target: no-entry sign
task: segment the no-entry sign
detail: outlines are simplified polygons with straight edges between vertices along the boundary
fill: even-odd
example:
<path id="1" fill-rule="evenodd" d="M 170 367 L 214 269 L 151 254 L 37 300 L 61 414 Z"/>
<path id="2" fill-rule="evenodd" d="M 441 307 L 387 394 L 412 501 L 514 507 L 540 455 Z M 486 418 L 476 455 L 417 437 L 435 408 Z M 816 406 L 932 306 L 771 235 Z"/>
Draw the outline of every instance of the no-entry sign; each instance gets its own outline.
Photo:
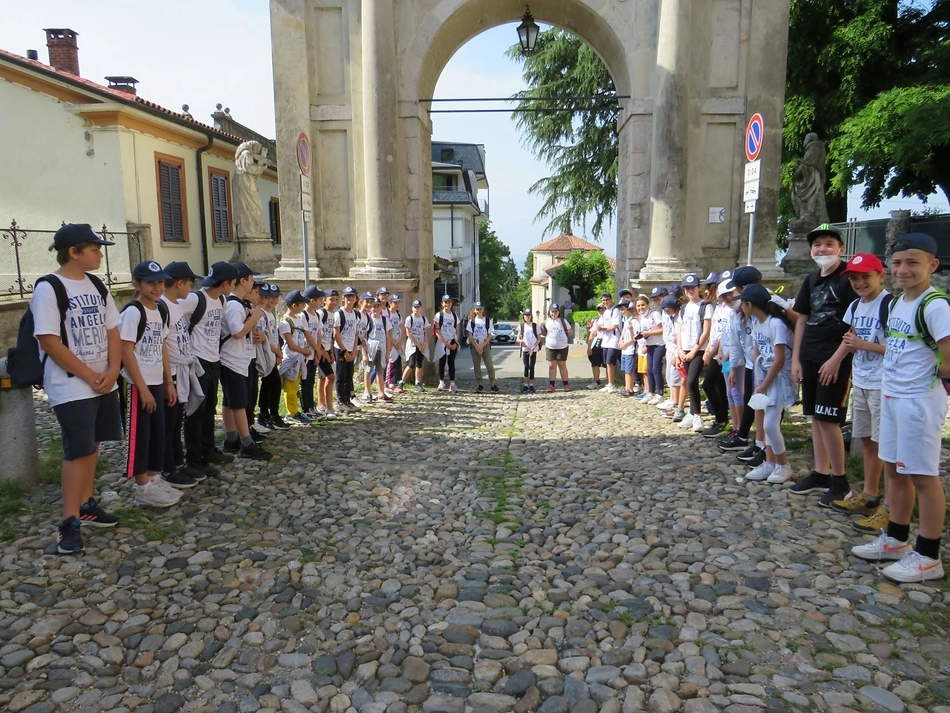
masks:
<path id="1" fill-rule="evenodd" d="M 764 136 L 764 121 L 760 113 L 754 113 L 750 119 L 747 128 L 745 138 L 745 151 L 747 160 L 751 162 L 757 159 L 761 150 Z"/>

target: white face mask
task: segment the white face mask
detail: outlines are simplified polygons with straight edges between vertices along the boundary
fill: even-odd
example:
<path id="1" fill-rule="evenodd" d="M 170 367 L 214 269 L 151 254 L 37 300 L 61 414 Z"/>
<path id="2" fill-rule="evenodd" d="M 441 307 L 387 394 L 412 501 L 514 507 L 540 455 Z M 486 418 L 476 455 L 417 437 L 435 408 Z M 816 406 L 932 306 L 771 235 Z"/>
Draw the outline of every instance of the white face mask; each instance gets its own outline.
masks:
<path id="1" fill-rule="evenodd" d="M 823 271 L 835 266 L 840 259 L 840 257 L 836 255 L 821 255 L 819 256 L 813 256 L 812 259 L 819 267 Z"/>

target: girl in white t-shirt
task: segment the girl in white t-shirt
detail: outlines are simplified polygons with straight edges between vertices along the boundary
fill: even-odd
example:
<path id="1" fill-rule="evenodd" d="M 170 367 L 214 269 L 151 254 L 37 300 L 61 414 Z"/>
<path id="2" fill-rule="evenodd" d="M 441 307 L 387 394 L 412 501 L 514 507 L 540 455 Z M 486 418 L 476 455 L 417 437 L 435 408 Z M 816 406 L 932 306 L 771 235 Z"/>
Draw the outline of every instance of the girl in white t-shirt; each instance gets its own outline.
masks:
<path id="1" fill-rule="evenodd" d="M 634 315 L 629 302 L 622 301 L 618 306 L 622 316 L 621 321 L 621 332 L 618 343 L 618 347 L 621 352 L 621 370 L 624 376 L 624 389 L 619 392 L 620 397 L 627 398 L 633 395 L 635 386 L 635 373 L 637 365 L 637 339 L 640 330 L 639 321 Z"/>
<path id="2" fill-rule="evenodd" d="M 484 389 L 482 381 L 481 366 L 483 360 L 487 371 L 491 391 L 496 393 L 500 391 L 495 381 L 495 372 L 491 352 L 491 343 L 493 332 L 493 321 L 485 315 L 484 307 L 481 302 L 476 302 L 470 313 L 466 328 L 477 383 L 476 392 L 482 392 Z"/>
<path id="3" fill-rule="evenodd" d="M 388 297 L 389 326 L 391 331 L 392 347 L 386 368 L 386 378 L 387 388 L 394 393 L 402 393 L 402 388 L 399 384 L 402 368 L 402 348 L 403 326 L 402 318 L 399 309 L 401 298 L 395 294 Z"/>
<path id="4" fill-rule="evenodd" d="M 524 370 L 523 374 L 524 382 L 522 388 L 522 393 L 535 393 L 534 379 L 537 356 L 544 335 L 543 328 L 535 323 L 530 309 L 525 309 L 522 313 L 523 321 L 519 328 L 517 335 L 517 342 L 520 346 Z"/>
<path id="5" fill-rule="evenodd" d="M 456 377 L 456 360 L 460 344 L 459 335 L 461 328 L 460 319 L 453 310 L 454 299 L 449 295 L 444 295 L 442 299 L 442 309 L 433 319 L 433 331 L 435 339 L 433 359 L 438 361 L 439 377 L 438 391 L 447 389 L 451 392 L 457 392 Z M 446 367 L 448 367 L 448 386 L 446 382 Z"/>
<path id="6" fill-rule="evenodd" d="M 431 325 L 422 313 L 422 302 L 418 299 L 413 301 L 411 314 L 406 317 L 404 324 L 404 330 L 406 338 L 406 367 L 399 385 L 401 388 L 410 375 L 414 375 L 415 384 L 413 389 L 418 392 L 424 392 L 424 387 L 422 383 L 423 373 L 423 362 L 427 350 L 428 336 L 431 329 Z"/>
<path id="7" fill-rule="evenodd" d="M 546 356 L 549 366 L 549 384 L 547 390 L 550 394 L 555 391 L 555 377 L 560 373 L 563 391 L 570 391 L 568 372 L 566 363 L 569 350 L 569 341 L 572 334 L 572 329 L 569 323 L 561 316 L 560 307 L 556 304 L 551 304 L 544 326 Z"/>

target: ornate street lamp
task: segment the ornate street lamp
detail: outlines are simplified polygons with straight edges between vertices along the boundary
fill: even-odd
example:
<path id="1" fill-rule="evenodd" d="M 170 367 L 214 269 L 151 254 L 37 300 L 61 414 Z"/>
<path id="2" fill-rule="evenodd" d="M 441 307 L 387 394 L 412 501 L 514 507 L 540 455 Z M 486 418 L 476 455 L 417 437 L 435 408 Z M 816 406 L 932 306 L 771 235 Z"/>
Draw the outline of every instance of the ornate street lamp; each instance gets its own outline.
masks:
<path id="1" fill-rule="evenodd" d="M 523 16 L 521 24 L 517 28 L 519 39 L 522 49 L 525 54 L 529 54 L 534 51 L 540 28 L 534 20 L 529 8 L 526 5 L 526 11 Z"/>

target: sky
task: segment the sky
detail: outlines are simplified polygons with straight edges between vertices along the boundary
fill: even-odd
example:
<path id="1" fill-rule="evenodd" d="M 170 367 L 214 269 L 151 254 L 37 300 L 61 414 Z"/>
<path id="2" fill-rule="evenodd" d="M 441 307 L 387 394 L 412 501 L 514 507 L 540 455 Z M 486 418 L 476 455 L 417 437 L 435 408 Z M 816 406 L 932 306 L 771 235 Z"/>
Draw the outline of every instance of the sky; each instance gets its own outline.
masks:
<path id="1" fill-rule="evenodd" d="M 48 61 L 43 28 L 70 28 L 78 33 L 80 73 L 86 78 L 104 83 L 104 75 L 129 75 L 139 79 L 139 95 L 175 111 L 187 103 L 194 118 L 208 123 L 217 103 L 230 108 L 233 118 L 267 136 L 275 136 L 268 0 L 99 0 L 79 3 L 74 0 L 44 0 L 31 3 L 5 3 L 0 30 L 0 48 L 24 55 L 27 49 L 37 49 L 42 62 Z M 508 113 L 486 114 L 442 114 L 433 116 L 433 140 L 485 144 L 490 192 L 479 197 L 489 199 L 492 224 L 502 242 L 507 243 L 519 269 L 531 247 L 543 240 L 544 224 L 533 221 L 542 201 L 528 194 L 528 187 L 550 173 L 547 167 L 522 148 L 521 138 Z M 505 50 L 517 40 L 514 23 L 483 32 L 458 50 L 443 71 L 436 89 L 436 98 L 508 96 L 524 87 L 518 65 L 505 57 Z M 923 208 L 918 200 L 899 198 L 865 214 L 860 212 L 860 188 L 849 196 L 849 217 L 887 217 L 891 208 Z M 615 255 L 615 239 L 610 226 L 603 241 L 606 254 Z M 928 206 L 950 210 L 942 194 L 929 202 Z M 590 239 L 582 226 L 573 226 L 575 233 Z M 511 105 L 491 104 L 492 109 Z M 458 105 L 435 105 L 455 109 Z"/>

